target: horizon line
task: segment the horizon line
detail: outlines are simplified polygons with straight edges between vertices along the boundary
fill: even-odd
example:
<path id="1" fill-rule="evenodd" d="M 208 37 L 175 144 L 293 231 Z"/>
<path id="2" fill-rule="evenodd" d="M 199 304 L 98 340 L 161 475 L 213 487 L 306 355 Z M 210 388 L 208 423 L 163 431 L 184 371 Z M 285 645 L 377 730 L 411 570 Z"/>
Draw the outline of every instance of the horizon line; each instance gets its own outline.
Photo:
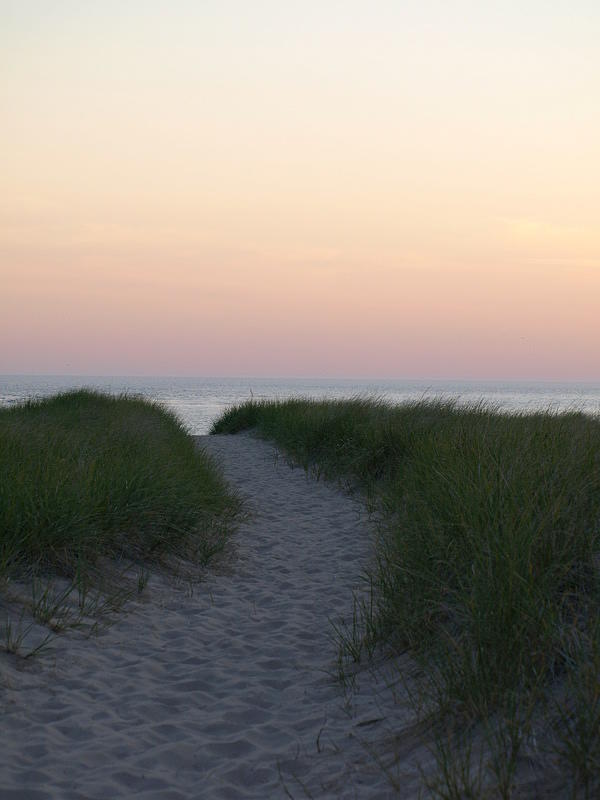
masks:
<path id="1" fill-rule="evenodd" d="M 329 375 L 275 375 L 271 374 L 223 375 L 193 374 L 121 373 L 97 373 L 25 372 L 0 373 L 0 379 L 6 378 L 145 378 L 203 380 L 264 380 L 281 381 L 286 380 L 309 381 L 313 380 L 346 381 L 389 381 L 431 383 L 463 382 L 468 383 L 528 383 L 595 384 L 600 384 L 600 376 L 596 378 L 522 377 L 466 377 L 462 376 L 456 377 L 383 376 Z"/>

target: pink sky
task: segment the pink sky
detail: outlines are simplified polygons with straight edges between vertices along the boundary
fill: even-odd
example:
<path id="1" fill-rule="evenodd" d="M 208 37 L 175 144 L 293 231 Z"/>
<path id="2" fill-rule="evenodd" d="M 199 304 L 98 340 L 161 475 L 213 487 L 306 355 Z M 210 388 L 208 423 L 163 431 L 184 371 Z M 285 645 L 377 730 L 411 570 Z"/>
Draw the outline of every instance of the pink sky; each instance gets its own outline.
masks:
<path id="1" fill-rule="evenodd" d="M 223 2 L 56 3 L 53 13 L 41 2 L 10 3 L 0 42 L 1 151 L 4 190 L 0 199 L 0 373 L 372 376 L 387 377 L 600 379 L 600 103 L 600 6 L 582 1 L 579 16 L 565 3 L 520 2 L 394 3 L 333 2 L 300 4 Z"/>

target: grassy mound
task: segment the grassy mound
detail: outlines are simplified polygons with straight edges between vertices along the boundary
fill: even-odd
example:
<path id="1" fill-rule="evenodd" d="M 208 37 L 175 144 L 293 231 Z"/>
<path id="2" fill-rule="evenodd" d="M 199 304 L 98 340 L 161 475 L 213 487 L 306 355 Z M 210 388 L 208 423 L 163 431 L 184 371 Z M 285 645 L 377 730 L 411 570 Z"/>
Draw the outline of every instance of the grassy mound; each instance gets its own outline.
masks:
<path id="1" fill-rule="evenodd" d="M 249 427 L 274 440 L 306 467 L 332 478 L 344 478 L 364 491 L 382 512 L 383 522 L 374 581 L 377 603 L 375 617 L 369 621 L 368 636 L 412 649 L 426 664 L 426 685 L 438 711 L 452 714 L 464 727 L 498 715 L 508 721 L 496 739 L 502 743 L 498 771 L 498 786 L 510 787 L 521 740 L 527 736 L 529 711 L 544 702 L 553 704 L 552 717 L 558 722 L 553 761 L 565 761 L 585 797 L 597 790 L 600 773 L 600 420 L 577 413 L 501 414 L 487 406 L 458 407 L 451 402 L 419 402 L 393 407 L 382 402 L 360 400 L 328 402 L 304 400 L 248 403 L 230 410 L 214 424 L 212 433 L 233 432 Z M 549 690 L 561 685 L 561 702 Z"/>
<path id="2" fill-rule="evenodd" d="M 90 391 L 73 391 L 50 398 L 0 410 L 0 576 L 5 576 L 26 570 L 51 569 L 68 576 L 81 573 L 101 555 L 145 559 L 176 550 L 204 561 L 222 545 L 224 536 L 241 507 L 237 498 L 229 491 L 214 465 L 197 447 L 175 416 L 157 405 L 129 396 L 113 397 Z"/>

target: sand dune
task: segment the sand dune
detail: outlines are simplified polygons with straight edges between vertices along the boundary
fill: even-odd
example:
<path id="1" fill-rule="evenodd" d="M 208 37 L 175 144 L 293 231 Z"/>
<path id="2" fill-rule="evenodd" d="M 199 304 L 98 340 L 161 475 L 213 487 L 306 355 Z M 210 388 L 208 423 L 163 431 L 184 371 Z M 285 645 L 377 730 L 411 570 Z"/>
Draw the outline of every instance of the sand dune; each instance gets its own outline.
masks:
<path id="1" fill-rule="evenodd" d="M 302 470 L 289 468 L 270 445 L 246 435 L 198 438 L 200 444 L 220 460 L 228 480 L 247 496 L 253 515 L 238 531 L 230 569 L 211 574 L 191 592 L 164 575 L 153 574 L 145 594 L 99 636 L 89 639 L 70 631 L 55 640 L 53 653 L 22 667 L 14 656 L 1 657 L 2 745 L 0 749 L 0 800 L 108 800 L 114 798 L 185 800 L 192 798 L 387 798 L 397 793 L 371 751 L 382 754 L 387 765 L 400 745 L 393 745 L 393 733 L 409 723 L 407 713 L 394 699 L 385 669 L 361 673 L 354 692 L 346 693 L 335 677 L 337 652 L 329 619 L 352 618 L 352 594 L 373 551 L 368 522 L 357 503 L 328 485 L 308 479 Z M 403 737 L 401 764 L 390 768 L 407 798 L 419 782 L 414 767 L 417 737 Z"/>

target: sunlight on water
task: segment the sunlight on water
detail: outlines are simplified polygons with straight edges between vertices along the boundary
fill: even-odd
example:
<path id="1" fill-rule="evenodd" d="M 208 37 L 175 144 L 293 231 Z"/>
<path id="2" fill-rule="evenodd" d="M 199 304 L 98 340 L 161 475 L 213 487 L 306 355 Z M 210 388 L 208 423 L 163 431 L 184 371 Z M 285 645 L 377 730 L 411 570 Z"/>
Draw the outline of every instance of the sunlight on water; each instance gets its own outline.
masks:
<path id="1" fill-rule="evenodd" d="M 432 381 L 346 379 L 316 379 L 212 378 L 34 376 L 0 376 L 0 406 L 7 406 L 32 397 L 43 397 L 73 388 L 87 387 L 118 394 L 125 392 L 137 394 L 161 402 L 177 413 L 193 434 L 206 434 L 212 421 L 230 405 L 251 399 L 285 398 L 292 396 L 308 396 L 316 398 L 346 398 L 358 395 L 383 397 L 393 402 L 437 397 L 456 398 L 463 404 L 483 400 L 508 411 L 563 410 L 577 409 L 594 414 L 600 413 L 600 383 L 502 382 Z"/>

